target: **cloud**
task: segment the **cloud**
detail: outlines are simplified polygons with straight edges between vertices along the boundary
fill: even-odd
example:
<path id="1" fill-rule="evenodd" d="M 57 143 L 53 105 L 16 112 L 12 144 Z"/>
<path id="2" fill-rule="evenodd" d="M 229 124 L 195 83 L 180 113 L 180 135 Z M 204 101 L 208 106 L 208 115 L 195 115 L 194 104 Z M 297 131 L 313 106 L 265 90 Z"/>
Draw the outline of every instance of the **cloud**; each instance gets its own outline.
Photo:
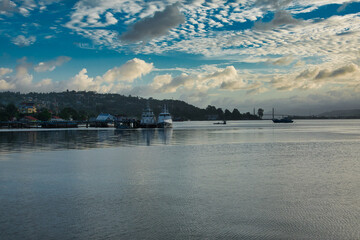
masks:
<path id="1" fill-rule="evenodd" d="M 23 47 L 32 45 L 36 41 L 36 37 L 34 36 L 30 36 L 27 38 L 23 35 L 18 35 L 18 36 L 12 39 L 13 44 L 17 45 L 18 46 Z"/>
<path id="2" fill-rule="evenodd" d="M 287 25 L 292 24 L 297 24 L 301 22 L 300 20 L 293 18 L 293 16 L 288 12 L 284 10 L 279 10 L 275 12 L 274 17 L 270 22 L 264 22 L 260 21 L 255 23 L 254 28 L 254 29 L 261 30 L 267 30 L 275 28 L 279 26 Z"/>
<path id="3" fill-rule="evenodd" d="M 29 74 L 28 69 L 33 66 L 29 63 L 28 64 L 26 57 L 25 57 L 18 60 L 18 64 L 16 67 L 15 75 L 6 76 L 6 79 L 0 79 L 0 90 L 4 91 L 5 90 L 12 90 L 16 89 L 16 91 L 25 92 L 35 91 L 39 92 L 54 91 L 56 87 L 53 83 L 51 79 L 44 79 L 38 82 L 33 81 L 33 75 Z M 8 74 L 13 71 L 5 70 Z"/>
<path id="4" fill-rule="evenodd" d="M 244 82 L 240 81 L 228 81 L 226 82 L 222 82 L 221 87 L 220 85 L 220 89 L 227 90 L 236 90 L 243 89 L 245 85 Z"/>
<path id="5" fill-rule="evenodd" d="M 82 91 L 80 90 L 97 91 L 99 90 L 100 83 L 93 78 L 88 76 L 87 73 L 87 69 L 85 68 L 83 68 L 80 72 L 70 79 L 70 81 L 66 84 L 66 88 L 73 90 Z"/>
<path id="6" fill-rule="evenodd" d="M 107 12 L 105 16 L 106 18 L 107 25 L 113 25 L 117 23 L 118 21 L 113 15 L 112 13 L 108 12 Z"/>
<path id="7" fill-rule="evenodd" d="M 256 0 L 255 2 L 255 6 L 272 8 L 279 9 L 283 8 L 291 3 L 294 0 Z"/>
<path id="8" fill-rule="evenodd" d="M 107 82 L 123 81 L 132 82 L 137 78 L 147 74 L 152 71 L 153 67 L 153 63 L 147 63 L 141 59 L 135 58 L 131 60 L 130 60 L 123 65 L 122 66 L 113 68 L 109 70 L 103 75 L 103 79 Z"/>
<path id="9" fill-rule="evenodd" d="M 354 2 L 356 1 L 353 0 L 351 1 L 349 1 L 342 4 L 337 10 L 337 12 L 341 12 L 345 10 L 348 6 L 349 5 Z"/>
<path id="10" fill-rule="evenodd" d="M 236 69 L 232 66 L 229 66 L 224 69 L 217 69 L 210 73 L 206 72 L 189 74 L 183 73 L 175 77 L 167 74 L 155 77 L 153 81 L 150 86 L 155 92 L 160 93 L 174 93 L 181 89 L 185 91 L 198 91 L 205 92 L 211 89 L 218 89 L 228 90 L 232 91 L 242 89 L 246 89 L 247 83 L 244 82 L 238 74 Z"/>
<path id="11" fill-rule="evenodd" d="M 187 88 L 188 89 L 192 88 L 194 84 L 194 82 L 196 78 L 195 76 L 188 75 L 184 73 L 182 73 L 182 74 L 171 79 L 171 81 L 168 81 L 168 83 L 162 85 L 161 87 L 156 89 L 158 91 L 156 92 L 165 93 L 172 93 L 176 92 L 178 88 L 183 87 Z"/>
<path id="12" fill-rule="evenodd" d="M 178 8 L 179 4 L 175 3 L 166 7 L 163 11 L 154 12 L 156 13 L 152 17 L 148 17 L 141 20 L 137 22 L 132 26 L 130 30 L 124 33 L 120 38 L 121 40 L 133 42 L 145 40 L 150 40 L 150 39 L 165 35 L 169 32 L 169 30 L 185 22 L 185 18 L 183 14 L 181 14 Z"/>
<path id="13" fill-rule="evenodd" d="M 316 77 L 314 76 L 317 76 L 319 72 L 319 68 L 317 67 L 316 67 L 312 69 L 307 69 L 303 71 L 299 74 L 297 75 L 295 79 L 312 79 Z"/>
<path id="14" fill-rule="evenodd" d="M 59 2 L 61 0 L 42 0 L 38 1 L 28 0 L 19 1 L 1 0 L 0 3 L 0 14 L 3 14 L 11 17 L 13 12 L 22 14 L 24 17 L 28 17 L 32 11 L 39 9 L 40 11 L 41 12 L 45 10 L 47 5 L 48 5 Z"/>
<path id="15" fill-rule="evenodd" d="M 14 11 L 16 11 L 16 4 L 13 2 L 9 0 L 2 0 L 0 3 L 0 14 L 4 14 L 6 15 Z"/>
<path id="16" fill-rule="evenodd" d="M 294 61 L 294 57 L 292 56 L 286 56 L 284 57 L 283 57 L 275 59 L 270 59 L 266 62 L 273 64 L 274 65 L 281 66 L 285 66 L 289 65 Z"/>
<path id="17" fill-rule="evenodd" d="M 349 63 L 344 65 L 340 67 L 336 66 L 329 67 L 329 64 L 327 67 L 323 66 L 307 67 L 307 69 L 297 73 L 293 73 L 276 76 L 270 81 L 270 86 L 277 90 L 286 91 L 292 91 L 297 89 L 301 90 L 305 90 L 318 89 L 324 86 L 332 87 L 337 86 L 349 87 L 354 89 L 358 86 L 360 78 L 360 70 L 359 66 L 353 63 Z"/>
<path id="18" fill-rule="evenodd" d="M 2 68 L 1 66 L 0 71 L 0 77 L 1 77 L 10 73 L 14 71 L 13 70 L 8 68 Z"/>
<path id="19" fill-rule="evenodd" d="M 147 63 L 139 58 L 135 58 L 128 61 L 121 66 L 110 69 L 104 74 L 101 76 L 90 77 L 87 73 L 87 69 L 83 68 L 80 72 L 66 82 L 63 89 L 78 90 L 85 90 L 101 92 L 103 93 L 114 92 L 120 93 L 124 91 L 130 91 L 131 87 L 131 83 L 137 78 L 141 77 L 147 74 L 152 71 L 153 67 L 153 63 Z"/>
<path id="20" fill-rule="evenodd" d="M 28 63 L 26 57 L 25 57 L 18 60 L 15 73 L 13 75 L 9 75 L 13 71 L 8 68 L 0 68 L 0 90 L 6 90 L 15 89 L 21 92 L 40 91 L 62 91 L 67 89 L 74 90 L 84 90 L 95 91 L 105 93 L 112 92 L 121 93 L 125 91 L 129 92 L 132 87 L 132 82 L 137 78 L 139 78 L 147 74 L 153 70 L 153 63 L 147 63 L 141 59 L 135 58 L 128 61 L 122 65 L 108 70 L 105 74 L 92 77 L 87 74 L 87 69 L 85 68 L 81 69 L 76 75 L 65 81 L 61 81 L 53 82 L 51 78 L 46 78 L 39 81 L 34 81 L 33 75 L 29 73 L 29 69 L 33 68 L 32 64 Z M 39 64 L 34 68 L 36 72 L 51 71 L 56 67 L 69 60 L 70 58 L 62 56 L 53 60 Z"/>
<path id="21" fill-rule="evenodd" d="M 60 66 L 65 63 L 71 60 L 71 58 L 66 56 L 60 56 L 55 59 L 47 62 L 40 62 L 36 67 L 35 65 L 34 69 L 36 72 L 40 72 L 53 71 L 56 67 Z"/>
<path id="22" fill-rule="evenodd" d="M 153 81 L 150 85 L 151 87 L 155 89 L 159 89 L 165 85 L 170 84 L 172 80 L 172 76 L 170 74 L 166 74 L 164 75 L 159 75 L 154 77 Z"/>
<path id="23" fill-rule="evenodd" d="M 15 85 L 3 79 L 0 79 L 0 91 L 12 90 L 15 89 Z"/>
<path id="24" fill-rule="evenodd" d="M 61 88 L 62 89 L 66 89 L 80 91 L 94 91 L 103 93 L 107 93 L 112 92 L 121 93 L 122 90 L 126 90 L 130 88 L 130 86 L 122 83 L 123 82 L 117 83 L 119 82 L 106 82 L 102 76 L 90 77 L 87 74 L 87 69 L 83 68 L 80 72 L 66 82 Z"/>
<path id="25" fill-rule="evenodd" d="M 343 77 L 350 74 L 355 73 L 360 73 L 359 68 L 357 65 L 353 64 L 348 64 L 348 65 L 332 70 L 325 69 L 318 72 L 318 73 L 315 78 L 315 80 L 320 80 L 328 78 L 338 78 Z"/>

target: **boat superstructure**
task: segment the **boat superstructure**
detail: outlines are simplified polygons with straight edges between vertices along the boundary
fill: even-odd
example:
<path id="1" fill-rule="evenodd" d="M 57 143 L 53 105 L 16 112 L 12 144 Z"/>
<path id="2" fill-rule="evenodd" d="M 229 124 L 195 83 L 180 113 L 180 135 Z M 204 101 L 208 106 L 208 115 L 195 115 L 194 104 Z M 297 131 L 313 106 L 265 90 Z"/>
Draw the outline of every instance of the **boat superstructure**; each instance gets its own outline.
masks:
<path id="1" fill-rule="evenodd" d="M 287 117 L 284 117 L 280 119 L 275 119 L 275 118 L 271 120 L 275 123 L 293 123 L 293 120 L 291 118 Z"/>
<path id="2" fill-rule="evenodd" d="M 171 115 L 168 110 L 165 104 L 163 110 L 160 114 L 159 114 L 157 123 L 157 127 L 162 128 L 171 128 L 173 123 Z"/>
<path id="3" fill-rule="evenodd" d="M 153 112 L 150 108 L 149 103 L 147 103 L 147 107 L 146 108 L 142 113 L 140 124 L 140 127 L 145 128 L 155 128 L 157 125 L 156 118 Z"/>
<path id="4" fill-rule="evenodd" d="M 283 117 L 279 119 L 277 118 L 275 118 L 275 111 L 273 107 L 272 112 L 272 119 L 273 123 L 293 123 L 293 120 L 289 117 Z"/>

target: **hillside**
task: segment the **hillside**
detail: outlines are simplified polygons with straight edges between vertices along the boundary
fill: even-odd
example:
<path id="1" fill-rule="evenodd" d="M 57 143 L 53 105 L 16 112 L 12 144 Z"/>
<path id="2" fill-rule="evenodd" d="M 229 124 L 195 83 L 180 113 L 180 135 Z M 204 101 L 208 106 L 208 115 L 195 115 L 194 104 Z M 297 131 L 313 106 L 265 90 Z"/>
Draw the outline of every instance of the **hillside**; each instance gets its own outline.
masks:
<path id="1" fill-rule="evenodd" d="M 218 109 L 213 106 L 209 106 L 205 109 L 198 108 L 183 101 L 167 99 L 168 100 L 147 99 L 139 97 L 127 96 L 116 94 L 102 94 L 90 91 L 65 91 L 67 92 L 35 93 L 27 93 L 25 94 L 17 92 L 0 92 L 0 106 L 4 109 L 6 105 L 12 103 L 17 107 L 23 102 L 34 102 L 38 110 L 45 109 L 49 110 L 54 114 L 58 114 L 65 108 L 72 108 L 82 115 L 90 117 L 96 116 L 100 113 L 109 113 L 113 115 L 119 115 L 131 117 L 140 117 L 143 110 L 148 102 L 156 115 L 160 113 L 165 103 L 174 119 L 191 120 L 208 120 L 210 115 L 214 119 L 224 119 L 225 116 L 227 120 L 234 119 L 258 119 L 258 117 L 249 113 L 241 114 L 236 108 L 231 112 L 227 110 Z"/>
<path id="2" fill-rule="evenodd" d="M 354 109 L 350 110 L 337 110 L 326 112 L 319 114 L 319 116 L 327 117 L 338 118 L 353 118 L 360 117 L 360 109 Z"/>

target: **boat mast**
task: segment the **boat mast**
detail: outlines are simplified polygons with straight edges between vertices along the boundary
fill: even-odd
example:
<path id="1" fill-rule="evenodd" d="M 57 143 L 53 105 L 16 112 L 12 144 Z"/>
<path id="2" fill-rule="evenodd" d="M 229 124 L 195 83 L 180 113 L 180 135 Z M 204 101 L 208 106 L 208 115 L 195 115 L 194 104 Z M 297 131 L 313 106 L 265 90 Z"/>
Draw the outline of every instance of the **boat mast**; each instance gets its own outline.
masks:
<path id="1" fill-rule="evenodd" d="M 275 110 L 276 109 L 272 108 L 272 119 L 274 119 Z"/>

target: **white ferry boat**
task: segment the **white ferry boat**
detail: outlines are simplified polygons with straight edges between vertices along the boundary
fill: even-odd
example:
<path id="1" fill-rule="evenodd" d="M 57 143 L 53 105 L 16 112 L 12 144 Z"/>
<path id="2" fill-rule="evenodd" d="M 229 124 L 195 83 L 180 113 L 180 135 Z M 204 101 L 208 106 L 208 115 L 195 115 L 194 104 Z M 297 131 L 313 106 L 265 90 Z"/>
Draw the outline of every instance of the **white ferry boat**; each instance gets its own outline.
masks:
<path id="1" fill-rule="evenodd" d="M 148 102 L 146 109 L 143 111 L 140 123 L 140 127 L 143 128 L 155 128 L 157 126 L 156 119 L 156 118 L 153 112 L 150 108 Z"/>
<path id="2" fill-rule="evenodd" d="M 159 115 L 157 125 L 157 127 L 162 128 L 171 128 L 172 126 L 172 118 L 166 107 L 166 105 L 165 104 L 163 110 Z"/>

